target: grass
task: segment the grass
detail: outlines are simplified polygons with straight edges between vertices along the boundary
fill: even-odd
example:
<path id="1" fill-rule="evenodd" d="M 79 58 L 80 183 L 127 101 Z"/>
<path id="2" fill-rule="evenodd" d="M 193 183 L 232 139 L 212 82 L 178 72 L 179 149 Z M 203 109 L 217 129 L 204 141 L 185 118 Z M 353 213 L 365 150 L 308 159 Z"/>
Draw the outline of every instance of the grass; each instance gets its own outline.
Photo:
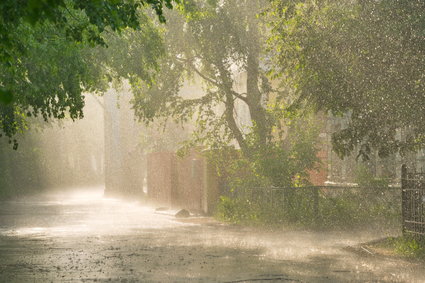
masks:
<path id="1" fill-rule="evenodd" d="M 417 260 L 425 261 L 425 240 L 420 242 L 413 237 L 409 236 L 402 236 L 398 237 L 390 237 L 378 242 L 370 245 L 372 248 L 376 248 L 382 250 L 384 250 L 386 254 L 395 255 L 402 256 L 400 257 Z"/>
<path id="2" fill-rule="evenodd" d="M 287 191 L 283 194 L 263 194 L 259 193 L 238 198 L 234 198 L 222 196 L 216 210 L 216 218 L 221 221 L 250 226 L 280 226 L 313 229 L 325 229 L 342 230 L 371 227 L 378 225 L 388 228 L 399 227 L 400 207 L 394 203 L 399 203 L 398 194 L 394 191 L 359 191 L 345 190 L 323 191 L 317 197 L 318 206 L 314 209 L 314 197 L 312 189 Z"/>

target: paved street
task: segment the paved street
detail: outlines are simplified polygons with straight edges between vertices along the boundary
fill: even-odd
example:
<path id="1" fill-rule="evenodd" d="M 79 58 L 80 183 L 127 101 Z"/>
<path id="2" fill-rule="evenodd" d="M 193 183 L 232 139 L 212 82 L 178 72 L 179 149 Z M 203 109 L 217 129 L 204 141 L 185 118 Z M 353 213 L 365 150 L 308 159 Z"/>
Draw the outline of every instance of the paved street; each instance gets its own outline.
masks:
<path id="1" fill-rule="evenodd" d="M 102 198 L 102 190 L 46 196 L 41 198 L 30 198 L 20 201 L 0 203 L 0 282 L 81 282 L 189 282 L 400 282 L 425 282 L 425 267 L 418 264 L 396 259 L 362 255 L 350 252 L 347 247 L 379 237 L 378 231 L 370 232 L 359 231 L 347 232 L 258 231 L 258 229 L 244 228 L 221 224 L 209 218 L 192 218 L 180 221 L 169 215 L 155 213 L 154 209 L 134 203 Z"/>

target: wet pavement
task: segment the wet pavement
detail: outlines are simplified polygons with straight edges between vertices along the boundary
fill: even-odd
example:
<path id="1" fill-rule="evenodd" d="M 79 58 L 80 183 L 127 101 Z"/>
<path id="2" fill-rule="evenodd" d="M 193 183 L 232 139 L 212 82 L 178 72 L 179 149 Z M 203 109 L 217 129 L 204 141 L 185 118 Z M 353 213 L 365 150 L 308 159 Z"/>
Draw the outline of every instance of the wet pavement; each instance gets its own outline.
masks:
<path id="1" fill-rule="evenodd" d="M 244 228 L 221 224 L 208 218 L 196 218 L 180 221 L 169 215 L 155 213 L 154 209 L 135 203 L 103 198 L 102 190 L 93 190 L 0 203 L 0 282 L 217 282 L 425 282 L 425 265 L 397 259 L 363 255 L 351 252 L 345 248 L 385 236 L 380 231 L 322 232 L 288 231 L 261 231 L 251 228 Z"/>

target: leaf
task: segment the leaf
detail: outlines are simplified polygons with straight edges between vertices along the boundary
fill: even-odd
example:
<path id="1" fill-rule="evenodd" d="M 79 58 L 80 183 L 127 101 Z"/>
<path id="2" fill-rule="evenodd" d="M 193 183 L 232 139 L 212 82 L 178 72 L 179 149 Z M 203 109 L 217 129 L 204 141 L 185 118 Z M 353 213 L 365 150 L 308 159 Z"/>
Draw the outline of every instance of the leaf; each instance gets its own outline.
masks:
<path id="1" fill-rule="evenodd" d="M 0 103 L 2 103 L 6 105 L 11 103 L 13 99 L 13 95 L 11 91 L 7 89 L 3 88 L 0 88 Z"/>

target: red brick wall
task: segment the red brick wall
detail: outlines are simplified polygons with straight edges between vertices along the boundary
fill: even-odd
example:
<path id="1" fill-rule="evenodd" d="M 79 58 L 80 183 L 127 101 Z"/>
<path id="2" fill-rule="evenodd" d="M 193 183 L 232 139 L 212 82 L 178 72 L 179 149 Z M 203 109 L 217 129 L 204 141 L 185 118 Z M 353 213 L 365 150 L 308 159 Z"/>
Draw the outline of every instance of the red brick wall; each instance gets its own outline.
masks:
<path id="1" fill-rule="evenodd" d="M 178 188 L 178 204 L 190 210 L 201 211 L 202 209 L 202 197 L 205 189 L 204 186 L 204 173 L 205 159 L 198 154 L 192 152 L 191 154 L 182 158 L 178 158 L 177 162 Z"/>
<path id="2" fill-rule="evenodd" d="M 318 169 L 309 171 L 309 181 L 315 186 L 324 186 L 327 179 L 328 172 L 327 169 L 327 154 L 326 150 L 322 150 L 317 153 L 317 157 L 321 160 L 322 164 L 319 164 Z"/>
<path id="3" fill-rule="evenodd" d="M 173 153 L 167 152 L 148 154 L 147 182 L 148 188 L 148 197 L 153 201 L 159 205 L 164 205 L 179 208 L 184 208 L 193 211 L 211 212 L 218 200 L 219 195 L 217 182 L 215 172 L 208 164 L 206 158 L 194 151 L 182 158 L 178 157 Z"/>

